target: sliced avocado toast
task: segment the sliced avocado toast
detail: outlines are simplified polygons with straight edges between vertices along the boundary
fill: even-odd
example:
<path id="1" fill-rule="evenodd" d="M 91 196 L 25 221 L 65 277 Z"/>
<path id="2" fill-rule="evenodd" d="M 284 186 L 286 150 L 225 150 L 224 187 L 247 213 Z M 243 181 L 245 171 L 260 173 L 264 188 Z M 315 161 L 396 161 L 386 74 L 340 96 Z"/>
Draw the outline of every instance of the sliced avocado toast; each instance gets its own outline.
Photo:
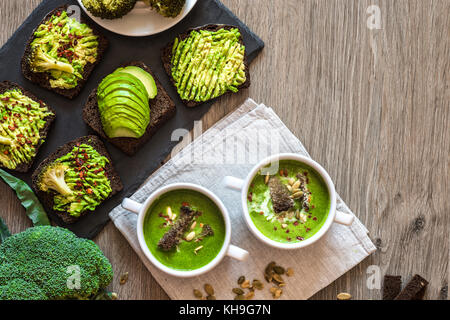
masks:
<path id="1" fill-rule="evenodd" d="M 92 135 L 79 138 L 63 145 L 41 163 L 32 175 L 32 186 L 38 197 L 47 211 L 59 217 L 67 224 L 74 223 L 85 214 L 94 214 L 94 210 L 104 201 L 123 189 L 120 178 L 113 166 L 112 161 L 104 145 L 98 137 Z"/>
<path id="2" fill-rule="evenodd" d="M 44 142 L 50 129 L 51 125 L 55 118 L 55 112 L 48 106 L 31 93 L 15 83 L 6 81 L 0 82 L 0 167 L 20 172 L 27 172 L 32 165 L 35 157 L 40 147 Z"/>
<path id="3" fill-rule="evenodd" d="M 204 102 L 209 101 L 225 94 L 236 92 L 250 86 L 250 78 L 249 69 L 245 53 L 245 47 L 241 33 L 238 27 L 229 25 L 219 25 L 211 24 L 187 30 L 178 36 L 162 50 L 162 61 L 165 69 L 184 104 L 190 107 L 196 106 Z"/>
<path id="4" fill-rule="evenodd" d="M 83 119 L 97 134 L 106 139 L 125 153 L 129 155 L 135 154 L 141 146 L 149 140 L 163 124 L 175 115 L 176 110 L 175 105 L 158 80 L 143 62 L 131 62 L 123 66 L 103 79 L 98 88 L 92 91 L 83 109 Z M 142 81 L 136 81 L 136 77 Z"/>
<path id="5" fill-rule="evenodd" d="M 67 11 L 68 4 L 55 9 L 48 14 L 33 32 L 26 46 L 21 63 L 22 72 L 25 78 L 47 89 L 71 99 L 79 94 L 94 68 L 99 62 L 108 46 L 107 39 L 80 16 L 80 22 L 70 16 L 74 13 Z"/>

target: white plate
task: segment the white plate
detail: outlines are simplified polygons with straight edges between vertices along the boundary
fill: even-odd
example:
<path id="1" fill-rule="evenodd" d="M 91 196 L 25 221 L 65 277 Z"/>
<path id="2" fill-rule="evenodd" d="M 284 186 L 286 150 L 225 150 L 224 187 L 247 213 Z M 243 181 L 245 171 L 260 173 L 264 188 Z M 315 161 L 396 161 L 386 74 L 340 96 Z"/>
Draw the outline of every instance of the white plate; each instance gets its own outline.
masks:
<path id="1" fill-rule="evenodd" d="M 123 17 L 118 19 L 111 20 L 95 17 L 89 13 L 83 5 L 81 0 L 78 1 L 80 5 L 89 17 L 93 19 L 98 24 L 109 31 L 126 36 L 146 36 L 156 34 L 166 30 L 178 23 L 187 15 L 194 6 L 197 0 L 186 0 L 186 4 L 178 16 L 174 18 L 165 17 L 159 14 L 154 10 L 153 10 L 142 2 L 138 1 L 132 11 Z"/>

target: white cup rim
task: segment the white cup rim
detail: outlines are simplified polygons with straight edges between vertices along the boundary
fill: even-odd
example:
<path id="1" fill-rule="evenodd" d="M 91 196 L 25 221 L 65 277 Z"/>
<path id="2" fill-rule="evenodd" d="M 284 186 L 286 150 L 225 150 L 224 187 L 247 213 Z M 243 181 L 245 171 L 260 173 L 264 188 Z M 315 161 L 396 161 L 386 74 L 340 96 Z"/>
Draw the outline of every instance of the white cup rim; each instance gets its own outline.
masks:
<path id="1" fill-rule="evenodd" d="M 160 270 L 170 275 L 178 277 L 194 277 L 209 271 L 219 264 L 226 254 L 230 244 L 231 234 L 231 224 L 228 211 L 220 199 L 211 191 L 199 185 L 188 183 L 174 183 L 160 188 L 153 192 L 144 202 L 138 214 L 137 229 L 137 235 L 140 246 L 147 259 Z M 216 204 L 224 219 L 225 225 L 225 238 L 221 249 L 214 259 L 200 268 L 193 270 L 177 270 L 169 267 L 163 264 L 157 259 L 153 255 L 147 245 L 145 240 L 143 227 L 146 215 L 148 210 L 155 200 L 156 200 L 162 195 L 170 191 L 177 190 L 186 190 L 184 189 L 200 192 Z"/>
<path id="2" fill-rule="evenodd" d="M 323 167 L 310 158 L 294 153 L 280 153 L 267 157 L 254 166 L 246 178 L 241 193 L 241 198 L 244 217 L 248 227 L 257 238 L 268 245 L 276 248 L 289 250 L 302 248 L 312 244 L 321 238 L 330 228 L 334 220 L 336 213 L 336 194 L 334 185 L 329 175 Z M 299 242 L 291 243 L 293 244 L 279 242 L 271 239 L 262 233 L 255 225 L 248 212 L 247 197 L 250 184 L 258 171 L 265 166 L 278 160 L 292 160 L 301 162 L 313 168 L 323 179 L 327 187 L 330 197 L 330 209 L 327 217 L 324 223 L 318 231 L 311 237 Z"/>

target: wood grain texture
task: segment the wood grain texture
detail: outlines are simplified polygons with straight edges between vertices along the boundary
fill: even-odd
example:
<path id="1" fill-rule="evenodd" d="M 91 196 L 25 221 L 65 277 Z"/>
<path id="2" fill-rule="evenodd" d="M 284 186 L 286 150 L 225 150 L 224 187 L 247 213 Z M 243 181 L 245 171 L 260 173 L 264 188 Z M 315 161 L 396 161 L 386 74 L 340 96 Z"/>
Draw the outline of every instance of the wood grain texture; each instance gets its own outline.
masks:
<path id="1" fill-rule="evenodd" d="M 314 159 L 323 164 L 335 182 L 337 191 L 370 231 L 370 235 L 380 250 L 316 295 L 312 299 L 335 299 L 337 293 L 344 291 L 352 294 L 355 299 L 381 299 L 381 290 L 367 288 L 368 266 L 375 265 L 381 267 L 381 274 L 402 275 L 404 283 L 416 272 L 431 282 L 425 298 L 432 299 L 447 298 L 444 288 L 448 283 L 450 205 L 449 201 L 450 107 L 450 32 L 450 2 L 446 0 L 360 0 L 313 1 L 307 0 L 222 0 L 226 5 L 266 42 L 266 48 L 251 66 L 252 86 L 239 94 L 222 99 L 203 117 L 204 130 L 233 110 L 248 97 L 272 107 L 287 125 L 302 141 Z M 168 299 L 166 295 L 152 278 L 126 241 L 110 223 L 95 240 L 111 261 L 116 275 L 111 288 L 123 299 Z M 1 29 L 0 40 L 1 46 L 39 2 L 39 0 L 5 0 L 0 2 Z M 0 214 L 15 233 L 31 225 L 12 191 L 0 182 L 1 205 Z M 380 30 L 367 29 L 367 7 L 373 3 L 381 8 L 382 25 Z M 129 271 L 129 280 L 124 286 L 119 286 L 119 274 Z"/>

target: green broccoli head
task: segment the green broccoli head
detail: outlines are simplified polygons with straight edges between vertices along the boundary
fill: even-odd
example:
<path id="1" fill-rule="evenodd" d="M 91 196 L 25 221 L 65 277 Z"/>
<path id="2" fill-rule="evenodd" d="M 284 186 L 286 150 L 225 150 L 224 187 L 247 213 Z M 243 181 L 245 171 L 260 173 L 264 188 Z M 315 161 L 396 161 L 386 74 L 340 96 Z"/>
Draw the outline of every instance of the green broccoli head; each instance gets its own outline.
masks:
<path id="1" fill-rule="evenodd" d="M 29 63 L 31 71 L 34 72 L 58 71 L 66 72 L 72 74 L 74 73 L 74 69 L 71 64 L 62 62 L 57 60 L 53 58 L 42 50 L 41 46 L 35 46 L 32 51 L 29 57 Z"/>
<path id="2" fill-rule="evenodd" d="M 73 192 L 66 183 L 65 178 L 65 173 L 68 169 L 68 166 L 62 163 L 56 162 L 49 165 L 39 174 L 38 178 L 37 185 L 39 189 L 46 192 L 50 189 L 55 191 L 64 196 L 68 196 Z"/>
<path id="3" fill-rule="evenodd" d="M 63 299 L 91 299 L 97 296 L 112 281 L 113 273 L 111 265 L 96 244 L 90 240 L 79 238 L 67 229 L 48 226 L 40 226 L 31 228 L 23 232 L 9 237 L 0 245 L 0 299 L 9 299 L 18 300 L 22 299 L 39 300 L 48 299 L 52 300 Z"/>
<path id="4" fill-rule="evenodd" d="M 154 9 L 160 14 L 166 17 L 174 17 L 178 16 L 185 4 L 186 0 L 144 0 L 145 3 L 149 5 Z"/>
<path id="5" fill-rule="evenodd" d="M 114 19 L 119 18 L 125 15 L 131 11 L 134 7 L 137 1 L 138 0 L 81 0 L 86 9 L 93 15 L 100 18 L 105 19 Z"/>

